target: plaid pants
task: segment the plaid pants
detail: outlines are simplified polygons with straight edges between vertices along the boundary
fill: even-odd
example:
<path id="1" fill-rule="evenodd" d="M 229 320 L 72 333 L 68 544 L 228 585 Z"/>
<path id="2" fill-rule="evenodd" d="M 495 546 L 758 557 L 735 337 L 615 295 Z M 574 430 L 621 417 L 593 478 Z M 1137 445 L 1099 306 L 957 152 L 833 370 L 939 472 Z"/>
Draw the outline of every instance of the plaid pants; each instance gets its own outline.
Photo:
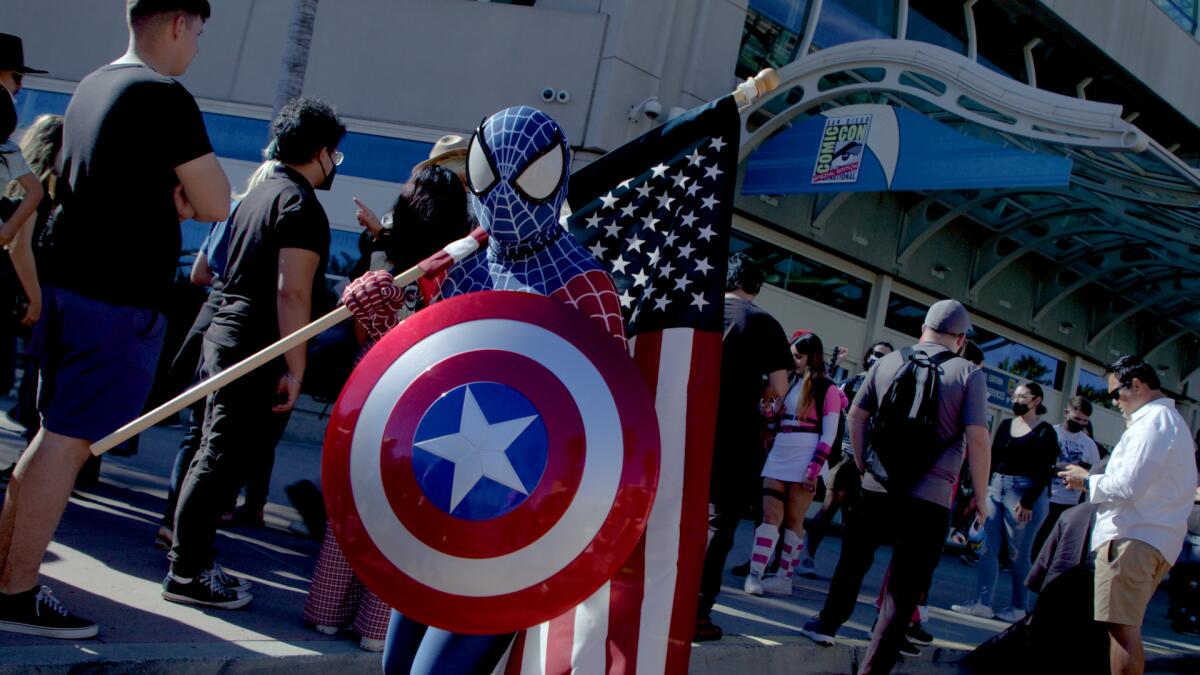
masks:
<path id="1" fill-rule="evenodd" d="M 381 599 L 368 589 L 355 575 L 334 536 L 332 527 L 327 526 L 326 531 L 303 611 L 303 618 L 306 623 L 324 626 L 349 627 L 363 637 L 374 639 L 385 639 L 391 610 Z"/>

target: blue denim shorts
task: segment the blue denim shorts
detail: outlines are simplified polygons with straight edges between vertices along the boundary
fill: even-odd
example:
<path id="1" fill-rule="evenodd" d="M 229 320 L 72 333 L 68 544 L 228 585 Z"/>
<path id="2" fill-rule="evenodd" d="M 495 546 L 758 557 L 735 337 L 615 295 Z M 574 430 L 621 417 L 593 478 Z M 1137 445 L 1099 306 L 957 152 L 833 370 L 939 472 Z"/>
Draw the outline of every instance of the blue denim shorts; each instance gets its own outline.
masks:
<path id="1" fill-rule="evenodd" d="M 60 288 L 45 286 L 43 290 L 43 314 L 35 328 L 33 341 L 40 367 L 38 406 L 44 428 L 54 433 L 95 442 L 140 415 L 149 396 L 164 338 L 166 323 L 162 313 L 153 309 L 112 304 L 87 298 Z"/>

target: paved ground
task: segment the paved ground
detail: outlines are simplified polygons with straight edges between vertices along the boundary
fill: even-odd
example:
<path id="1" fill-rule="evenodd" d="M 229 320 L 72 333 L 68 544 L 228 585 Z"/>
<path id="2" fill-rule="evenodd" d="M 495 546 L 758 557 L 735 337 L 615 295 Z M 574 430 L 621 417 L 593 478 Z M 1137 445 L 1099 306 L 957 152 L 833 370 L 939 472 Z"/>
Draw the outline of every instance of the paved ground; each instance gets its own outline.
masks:
<path id="1" fill-rule="evenodd" d="M 198 610 L 165 602 L 158 596 L 166 565 L 165 555 L 151 546 L 165 495 L 166 478 L 181 431 L 155 427 L 144 436 L 139 454 L 132 458 L 106 457 L 100 486 L 76 491 L 42 569 L 43 579 L 74 612 L 100 621 L 100 637 L 75 643 L 0 633 L 0 673 L 117 672 L 223 673 L 280 671 L 349 673 L 378 671 L 378 657 L 361 652 L 350 637 L 323 637 L 302 624 L 300 614 L 317 549 L 316 543 L 287 531 L 288 525 L 299 519 L 284 495 L 284 486 L 302 478 L 317 479 L 320 449 L 312 444 L 282 443 L 276 463 L 266 529 L 222 529 L 219 539 L 220 559 L 230 571 L 254 581 L 256 600 L 244 611 Z M 693 649 L 692 669 L 694 673 L 852 672 L 875 614 L 869 603 L 878 591 L 887 553 L 883 550 L 864 587 L 859 606 L 842 634 L 847 640 L 836 648 L 821 649 L 798 635 L 797 629 L 820 608 L 828 582 L 803 580 L 791 598 L 753 598 L 740 592 L 741 580 L 728 575 L 714 618 L 731 637 Z M 956 615 L 945 609 L 972 594 L 975 572 L 948 555 L 938 570 L 932 595 L 932 620 L 928 627 L 939 639 L 926 656 L 903 665 L 897 672 L 952 672 L 964 652 L 1002 628 L 1002 623 Z M 1165 598 L 1159 593 L 1147 616 L 1147 642 L 1161 672 L 1200 672 L 1200 641 L 1171 633 L 1164 618 Z M 14 436 L 0 431 L 0 466 L 6 465 L 24 445 Z M 840 541 L 833 536 L 821 551 L 817 567 L 827 574 L 833 571 Z M 748 557 L 750 526 L 744 523 L 730 562 Z"/>

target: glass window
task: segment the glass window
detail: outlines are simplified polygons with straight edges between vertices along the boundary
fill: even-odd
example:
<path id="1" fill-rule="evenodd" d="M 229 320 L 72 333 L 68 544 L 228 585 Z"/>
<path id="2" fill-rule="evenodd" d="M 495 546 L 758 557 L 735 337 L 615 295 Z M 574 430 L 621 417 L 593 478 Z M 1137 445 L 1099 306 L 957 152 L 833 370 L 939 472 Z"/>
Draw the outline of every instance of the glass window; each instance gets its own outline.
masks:
<path id="1" fill-rule="evenodd" d="M 916 339 L 920 337 L 925 316 L 928 310 L 928 306 L 892 292 L 889 298 L 888 308 L 885 317 L 885 327 L 910 336 Z"/>
<path id="2" fill-rule="evenodd" d="M 960 54 L 966 54 L 965 16 L 962 3 L 948 3 L 943 0 L 910 0 L 906 38 L 940 46 Z"/>
<path id="3" fill-rule="evenodd" d="M 828 0 L 823 3 L 813 43 L 821 48 L 825 48 L 854 41 L 891 38 L 895 36 L 896 22 L 896 3 L 891 1 L 869 0 Z"/>
<path id="4" fill-rule="evenodd" d="M 1090 401 L 1096 406 L 1100 406 L 1114 410 L 1118 410 L 1107 394 L 1108 386 L 1105 377 L 1101 374 L 1080 368 L 1076 395 L 1082 396 Z"/>
<path id="5" fill-rule="evenodd" d="M 742 252 L 763 264 L 766 283 L 865 319 L 870 292 L 870 283 L 823 264 L 762 241 L 740 233 L 732 233 L 730 241 L 730 253 Z"/>
<path id="6" fill-rule="evenodd" d="M 736 74 L 739 78 L 753 76 L 766 67 L 780 67 L 793 61 L 802 40 L 810 4 L 810 0 L 751 0 L 747 13 L 737 65 Z"/>
<path id="7" fill-rule="evenodd" d="M 1198 16 L 1197 0 L 1154 0 L 1156 4 L 1179 25 L 1190 33 L 1196 33 Z"/>
<path id="8" fill-rule="evenodd" d="M 973 327 L 970 336 L 984 352 L 986 365 L 1002 370 L 1019 377 L 1033 381 L 1056 390 L 1061 390 L 1066 366 L 1065 362 L 1036 349 L 1027 346 L 1009 338 L 1001 336 L 979 327 Z"/>

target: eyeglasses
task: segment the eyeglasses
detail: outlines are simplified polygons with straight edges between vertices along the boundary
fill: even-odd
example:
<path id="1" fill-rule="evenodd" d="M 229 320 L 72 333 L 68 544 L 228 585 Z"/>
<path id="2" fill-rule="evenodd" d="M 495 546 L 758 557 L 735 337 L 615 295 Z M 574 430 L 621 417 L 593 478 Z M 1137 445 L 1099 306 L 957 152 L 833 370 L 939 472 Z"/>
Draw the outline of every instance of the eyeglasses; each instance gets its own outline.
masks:
<path id="1" fill-rule="evenodd" d="M 1111 401 L 1116 402 L 1119 400 L 1121 390 L 1129 387 L 1131 385 L 1128 383 L 1121 383 L 1117 388 L 1108 392 L 1108 396 Z"/>
<path id="2" fill-rule="evenodd" d="M 878 358 L 882 358 L 886 356 L 890 352 L 884 352 L 875 350 L 871 352 L 871 356 Z"/>
<path id="3" fill-rule="evenodd" d="M 340 151 L 335 150 L 330 155 L 334 166 L 340 166 L 344 159 L 344 154 Z"/>

